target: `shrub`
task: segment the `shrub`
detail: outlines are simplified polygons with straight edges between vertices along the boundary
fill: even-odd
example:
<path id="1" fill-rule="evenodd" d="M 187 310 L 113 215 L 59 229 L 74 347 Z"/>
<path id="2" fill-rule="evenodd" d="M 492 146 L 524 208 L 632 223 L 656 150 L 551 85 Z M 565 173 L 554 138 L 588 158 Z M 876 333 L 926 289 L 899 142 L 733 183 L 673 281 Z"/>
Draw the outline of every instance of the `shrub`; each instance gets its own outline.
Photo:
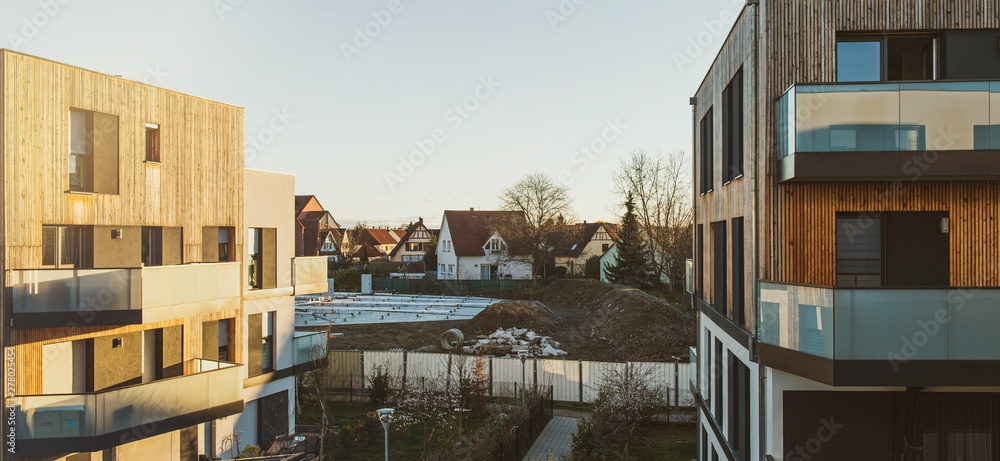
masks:
<path id="1" fill-rule="evenodd" d="M 241 450 L 237 458 L 250 458 L 263 456 L 264 454 L 262 450 L 258 445 L 248 444 Z"/>
<path id="2" fill-rule="evenodd" d="M 584 275 L 589 278 L 600 279 L 600 255 L 594 255 L 586 260 L 584 271 Z"/>
<path id="3" fill-rule="evenodd" d="M 382 365 L 376 365 L 373 369 L 372 373 L 368 378 L 368 386 L 369 390 L 368 394 L 369 400 L 372 404 L 378 407 L 382 407 L 389 399 L 391 391 L 391 377 L 389 373 L 389 365 L 386 363 Z"/>

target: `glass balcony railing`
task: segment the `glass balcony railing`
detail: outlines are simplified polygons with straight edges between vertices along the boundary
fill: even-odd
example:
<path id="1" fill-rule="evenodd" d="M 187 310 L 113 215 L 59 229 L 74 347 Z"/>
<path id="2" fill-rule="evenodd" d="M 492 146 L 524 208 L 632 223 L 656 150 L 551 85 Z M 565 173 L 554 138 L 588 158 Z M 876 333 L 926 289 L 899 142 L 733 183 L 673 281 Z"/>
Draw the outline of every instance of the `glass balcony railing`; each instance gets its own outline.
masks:
<path id="1" fill-rule="evenodd" d="M 316 360 L 320 360 L 326 357 L 326 340 L 327 336 L 325 331 L 317 332 L 295 332 L 294 340 L 295 360 L 295 365 L 306 365 L 311 363 Z"/>
<path id="2" fill-rule="evenodd" d="M 697 348 L 692 346 L 693 347 L 689 347 L 689 365 L 688 369 L 689 383 L 692 388 L 697 389 L 699 388 L 698 384 L 698 380 L 700 375 L 698 365 L 698 357 Z"/>
<path id="3" fill-rule="evenodd" d="M 686 259 L 685 264 L 685 291 L 689 293 L 694 293 L 694 265 L 692 259 Z"/>
<path id="4" fill-rule="evenodd" d="M 14 397 L 15 428 L 18 440 L 60 439 L 97 437 L 133 428 L 155 428 L 159 422 L 200 412 L 211 415 L 204 417 L 204 422 L 242 411 L 243 393 L 242 367 L 236 364 L 197 359 L 184 363 L 186 375 L 94 393 L 51 395 L 27 395 Z M 205 411 L 227 406 L 239 407 L 223 414 Z"/>
<path id="5" fill-rule="evenodd" d="M 34 315 L 36 323 L 41 317 L 35 314 L 78 314 L 78 323 L 89 322 L 93 325 L 110 325 L 143 323 L 211 312 L 228 308 L 239 308 L 240 263 L 228 263 L 196 264 L 125 269 L 38 269 L 9 271 L 12 290 L 13 312 L 16 327 L 19 315 Z M 99 312 L 113 314 L 99 319 L 88 314 Z M 66 318 L 53 316 L 51 321 L 64 324 Z"/>
<path id="6" fill-rule="evenodd" d="M 325 256 L 317 257 L 299 257 L 293 258 L 293 283 L 296 295 L 300 295 L 322 293 L 329 291 L 328 284 L 328 258 Z"/>
<path id="7" fill-rule="evenodd" d="M 1000 340 L 993 333 L 993 326 L 1000 323 L 1000 288 L 839 288 L 760 282 L 760 303 L 758 311 L 761 343 L 835 360 L 1000 360 Z"/>
<path id="8" fill-rule="evenodd" d="M 813 152 L 850 152 L 990 150 L 1000 150 L 1000 82 L 935 81 L 916 83 L 827 84 L 796 84 L 779 101 L 777 107 L 779 137 L 777 157 L 782 158 L 796 153 Z"/>

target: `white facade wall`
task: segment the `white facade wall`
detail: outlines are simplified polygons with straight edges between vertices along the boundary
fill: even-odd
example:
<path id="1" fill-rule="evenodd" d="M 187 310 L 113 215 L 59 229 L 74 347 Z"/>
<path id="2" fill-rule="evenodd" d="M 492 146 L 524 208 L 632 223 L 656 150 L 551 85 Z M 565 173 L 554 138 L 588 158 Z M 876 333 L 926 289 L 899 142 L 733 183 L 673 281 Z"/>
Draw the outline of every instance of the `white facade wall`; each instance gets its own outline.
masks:
<path id="1" fill-rule="evenodd" d="M 453 280 L 457 279 L 457 257 L 451 245 L 452 240 L 450 230 L 446 219 L 442 218 L 442 225 L 438 239 L 438 244 L 436 250 L 438 261 L 438 279 L 445 280 Z M 448 267 L 455 268 L 450 274 L 448 270 Z"/>

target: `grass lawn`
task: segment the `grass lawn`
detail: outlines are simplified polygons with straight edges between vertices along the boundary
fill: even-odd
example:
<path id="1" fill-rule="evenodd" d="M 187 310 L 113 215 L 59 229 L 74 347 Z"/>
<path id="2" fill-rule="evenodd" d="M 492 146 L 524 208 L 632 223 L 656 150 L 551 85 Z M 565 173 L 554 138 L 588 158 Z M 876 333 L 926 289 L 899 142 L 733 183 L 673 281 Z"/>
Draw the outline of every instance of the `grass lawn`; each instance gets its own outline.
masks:
<path id="1" fill-rule="evenodd" d="M 697 458 L 697 448 L 698 438 L 696 425 L 658 424 L 645 429 L 645 441 L 643 446 L 636 446 L 631 451 L 631 459 L 640 461 L 651 460 L 678 461 L 689 461 Z"/>

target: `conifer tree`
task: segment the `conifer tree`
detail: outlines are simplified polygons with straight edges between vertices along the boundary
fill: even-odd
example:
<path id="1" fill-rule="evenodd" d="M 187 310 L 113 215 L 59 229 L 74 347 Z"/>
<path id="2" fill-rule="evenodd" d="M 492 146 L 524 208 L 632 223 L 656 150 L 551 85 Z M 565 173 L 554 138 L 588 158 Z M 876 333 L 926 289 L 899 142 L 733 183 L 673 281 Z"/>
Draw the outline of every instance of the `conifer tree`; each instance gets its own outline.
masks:
<path id="1" fill-rule="evenodd" d="M 622 225 L 618 233 L 616 241 L 617 252 L 614 258 L 614 264 L 606 264 L 607 277 L 611 282 L 624 284 L 638 287 L 648 282 L 650 275 L 649 263 L 646 259 L 646 241 L 640 224 L 634 210 L 635 204 L 631 193 L 627 193 L 626 212 L 622 220 Z"/>

